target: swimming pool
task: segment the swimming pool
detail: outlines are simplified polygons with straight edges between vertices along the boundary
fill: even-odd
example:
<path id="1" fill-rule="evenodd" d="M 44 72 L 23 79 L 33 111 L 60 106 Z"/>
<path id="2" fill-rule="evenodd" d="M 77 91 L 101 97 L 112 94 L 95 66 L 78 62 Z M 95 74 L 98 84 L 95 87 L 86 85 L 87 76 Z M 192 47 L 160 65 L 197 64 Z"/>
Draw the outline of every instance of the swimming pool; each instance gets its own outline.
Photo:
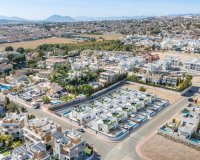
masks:
<path id="1" fill-rule="evenodd" d="M 162 130 L 168 133 L 173 134 L 173 133 L 172 129 L 171 129 L 167 127 L 164 126 L 160 128 Z"/>
<path id="2" fill-rule="evenodd" d="M 66 113 L 65 111 L 62 115 L 66 117 L 70 117 L 69 116 L 71 112 L 72 111 L 67 111 Z"/>
<path id="3" fill-rule="evenodd" d="M 200 145 L 200 140 L 192 138 L 190 140 Z"/>
<path id="4" fill-rule="evenodd" d="M 9 86 L 1 85 L 0 84 L 1 91 L 6 91 L 10 89 L 10 87 Z"/>
<path id="5" fill-rule="evenodd" d="M 51 104 L 54 105 L 58 104 L 62 104 L 62 101 L 51 101 Z"/>
<path id="6" fill-rule="evenodd" d="M 135 125 L 130 122 L 127 123 L 127 124 L 129 127 L 133 127 Z"/>

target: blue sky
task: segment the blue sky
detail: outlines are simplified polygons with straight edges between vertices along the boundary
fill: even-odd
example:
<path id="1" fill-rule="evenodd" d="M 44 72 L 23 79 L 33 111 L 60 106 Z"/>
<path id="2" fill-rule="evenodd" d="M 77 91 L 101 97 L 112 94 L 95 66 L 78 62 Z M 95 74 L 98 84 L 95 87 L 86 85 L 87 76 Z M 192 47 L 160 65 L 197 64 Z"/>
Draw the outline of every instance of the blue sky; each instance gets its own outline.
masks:
<path id="1" fill-rule="evenodd" d="M 164 15 L 180 13 L 200 13 L 200 0 L 0 0 L 0 15 L 13 16 L 17 16 L 25 18 L 34 19 L 43 19 L 53 14 L 65 15 L 74 17 L 77 16 L 102 17 L 115 16 L 127 16 L 150 15 Z"/>

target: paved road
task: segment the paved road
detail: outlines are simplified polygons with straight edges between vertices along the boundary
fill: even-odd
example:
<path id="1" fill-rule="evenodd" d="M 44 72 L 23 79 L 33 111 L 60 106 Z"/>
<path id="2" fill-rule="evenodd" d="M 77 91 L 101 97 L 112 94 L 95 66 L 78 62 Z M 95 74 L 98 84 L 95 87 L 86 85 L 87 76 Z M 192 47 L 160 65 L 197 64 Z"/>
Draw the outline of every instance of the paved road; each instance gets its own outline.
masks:
<path id="1" fill-rule="evenodd" d="M 122 159 L 127 160 L 131 159 L 138 160 L 140 159 L 137 154 L 135 150 L 136 147 L 139 141 L 143 139 L 145 137 L 149 135 L 159 128 L 162 125 L 176 113 L 182 109 L 182 108 L 188 104 L 188 98 L 182 98 L 176 103 L 168 108 L 162 112 L 157 116 L 149 122 L 133 133 L 125 140 L 117 145 L 106 155 L 105 160 L 114 159 Z"/>
<path id="2" fill-rule="evenodd" d="M 93 145 L 96 150 L 103 160 L 140 160 L 135 150 L 136 147 L 139 141 L 143 139 L 145 137 L 149 135 L 159 128 L 162 125 L 175 114 L 183 108 L 189 103 L 188 100 L 189 97 L 193 96 L 194 93 L 198 91 L 198 88 L 194 88 L 195 91 L 193 93 L 189 93 L 174 104 L 164 110 L 149 122 L 148 122 L 131 134 L 124 140 L 118 143 L 113 143 L 104 141 L 95 136 L 91 135 L 87 133 L 82 134 L 82 137 L 89 143 Z M 69 124 L 59 119 L 59 117 L 52 116 L 52 115 L 42 111 L 43 110 L 36 110 L 28 108 L 28 112 L 40 117 L 47 117 L 52 120 L 61 125 L 65 129 L 73 128 Z"/>

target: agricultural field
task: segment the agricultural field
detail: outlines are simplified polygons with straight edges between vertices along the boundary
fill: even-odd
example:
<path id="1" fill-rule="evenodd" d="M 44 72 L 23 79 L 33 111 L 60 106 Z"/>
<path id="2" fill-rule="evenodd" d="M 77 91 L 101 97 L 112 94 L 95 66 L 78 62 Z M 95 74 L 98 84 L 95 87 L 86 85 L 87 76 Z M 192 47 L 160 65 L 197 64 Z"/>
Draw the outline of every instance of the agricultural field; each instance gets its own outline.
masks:
<path id="1" fill-rule="evenodd" d="M 90 34 L 92 35 L 88 34 L 83 34 L 79 36 L 86 37 L 95 38 L 99 39 L 103 38 L 105 40 L 118 40 L 122 38 L 124 36 L 121 34 L 110 34 L 96 35 Z"/>
<path id="2" fill-rule="evenodd" d="M 71 43 L 75 43 L 79 42 L 73 39 L 69 39 L 63 38 L 51 37 L 53 38 L 49 38 L 37 40 L 30 41 L 20 42 L 10 43 L 0 44 L 0 51 L 2 51 L 6 48 L 4 47 L 11 46 L 15 49 L 19 48 L 20 47 L 34 49 L 40 45 L 45 44 L 60 44 L 64 43 L 63 44 Z"/>

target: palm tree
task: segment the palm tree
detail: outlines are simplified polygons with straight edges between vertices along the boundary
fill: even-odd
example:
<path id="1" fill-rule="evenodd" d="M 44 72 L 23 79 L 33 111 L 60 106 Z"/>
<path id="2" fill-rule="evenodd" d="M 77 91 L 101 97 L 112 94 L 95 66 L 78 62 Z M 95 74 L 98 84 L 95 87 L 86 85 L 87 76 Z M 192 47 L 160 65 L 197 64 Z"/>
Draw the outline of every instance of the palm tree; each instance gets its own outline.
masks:
<path id="1" fill-rule="evenodd" d="M 184 81 L 186 74 L 185 73 L 182 74 L 182 75 Z"/>
<path id="2" fill-rule="evenodd" d="M 4 79 L 4 83 L 6 83 L 6 74 L 4 73 L 0 76 Z"/>
<path id="3" fill-rule="evenodd" d="M 26 87 L 28 92 L 28 86 L 29 82 L 27 81 L 25 81 Z"/>

